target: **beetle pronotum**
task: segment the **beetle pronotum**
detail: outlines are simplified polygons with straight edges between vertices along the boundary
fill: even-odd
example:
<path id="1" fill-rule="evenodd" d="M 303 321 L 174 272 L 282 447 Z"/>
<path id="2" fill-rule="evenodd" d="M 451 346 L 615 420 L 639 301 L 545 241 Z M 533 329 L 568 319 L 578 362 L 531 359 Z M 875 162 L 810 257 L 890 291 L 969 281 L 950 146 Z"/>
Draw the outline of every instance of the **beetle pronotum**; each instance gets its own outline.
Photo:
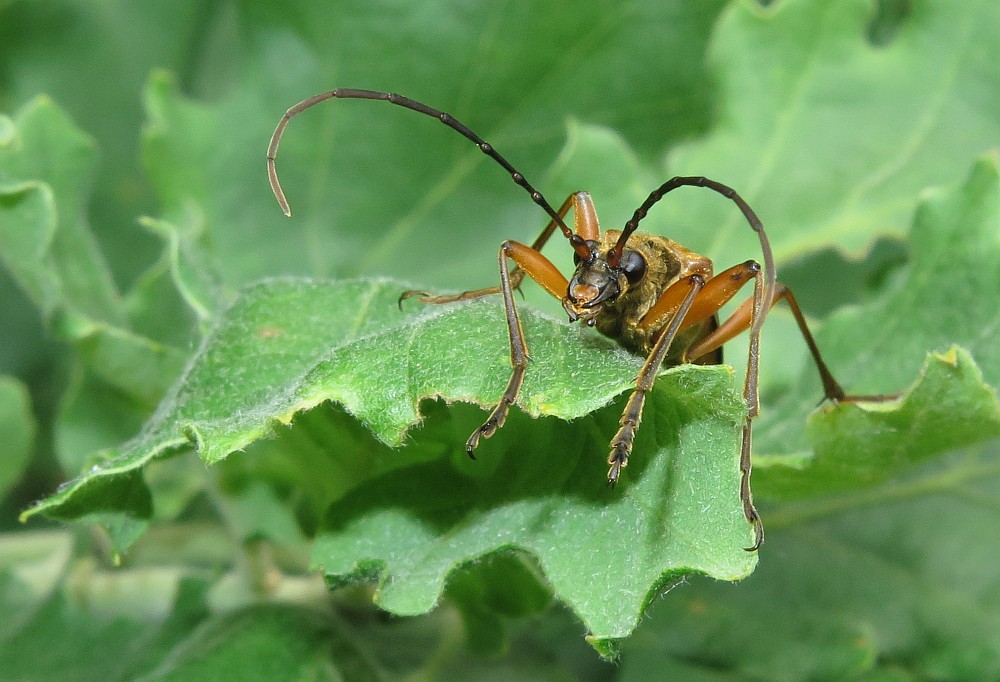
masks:
<path id="1" fill-rule="evenodd" d="M 267 150 L 267 171 L 272 190 L 286 216 L 291 211 L 278 179 L 275 162 L 280 141 L 290 118 L 319 103 L 332 98 L 382 100 L 435 118 L 465 137 L 506 170 L 551 219 L 531 247 L 509 239 L 499 246 L 500 286 L 450 295 L 434 295 L 419 291 L 405 291 L 400 298 L 417 297 L 426 304 L 448 303 L 502 293 L 509 337 L 512 372 L 507 387 L 484 423 L 471 434 L 465 446 L 470 457 L 481 439 L 490 437 L 502 426 L 511 405 L 516 401 L 528 363 L 528 351 L 513 294 L 526 274 L 561 302 L 571 322 L 579 320 L 646 357 L 620 421 L 620 428 L 611 441 L 608 480 L 613 486 L 627 464 L 646 398 L 661 366 L 689 362 L 719 364 L 723 344 L 746 330 L 750 338 L 743 397 L 746 405 L 740 456 L 740 497 L 746 518 L 755 530 L 755 541 L 748 551 L 755 551 L 763 542 L 763 526 L 753 502 L 750 484 L 752 420 L 759 414 L 758 375 L 760 332 L 770 306 L 782 299 L 789 305 L 819 373 L 827 401 L 884 400 L 893 396 L 847 396 L 827 367 L 790 289 L 776 281 L 773 254 L 760 219 L 734 189 L 702 176 L 672 178 L 653 190 L 620 230 L 601 231 L 592 199 L 586 191 L 570 194 L 557 211 L 501 154 L 466 126 L 448 114 L 398 94 L 356 89 L 335 89 L 309 98 L 288 109 L 277 125 Z M 758 237 L 764 266 L 752 259 L 714 275 L 712 261 L 669 239 L 636 231 L 649 209 L 671 191 L 684 186 L 705 187 L 733 201 Z M 557 228 L 573 249 L 576 268 L 569 281 L 540 251 Z M 754 292 L 723 322 L 717 320 L 718 311 L 752 280 Z M 563 220 L 573 209 L 574 230 Z"/>

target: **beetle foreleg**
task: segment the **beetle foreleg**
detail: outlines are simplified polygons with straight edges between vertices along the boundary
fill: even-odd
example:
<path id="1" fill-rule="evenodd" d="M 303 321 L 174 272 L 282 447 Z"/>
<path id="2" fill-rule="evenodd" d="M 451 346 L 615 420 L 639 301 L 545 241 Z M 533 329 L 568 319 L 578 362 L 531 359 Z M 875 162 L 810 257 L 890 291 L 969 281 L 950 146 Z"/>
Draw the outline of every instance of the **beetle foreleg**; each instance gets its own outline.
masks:
<path id="1" fill-rule="evenodd" d="M 513 368 L 509 382 L 500 400 L 484 423 L 470 435 L 466 445 L 467 452 L 472 459 L 481 438 L 489 438 L 503 425 L 511 405 L 515 402 L 521 386 L 529 357 L 527 345 L 520 322 L 513 294 L 512 278 L 507 260 L 512 259 L 519 268 L 555 297 L 560 298 L 568 286 L 567 280 L 549 260 L 535 249 L 510 240 L 502 244 L 498 255 L 503 298 L 510 345 L 510 360 Z"/>
<path id="2" fill-rule="evenodd" d="M 620 421 L 620 428 L 611 442 L 611 453 L 608 460 L 610 467 L 608 474 L 609 484 L 615 485 L 620 475 L 621 470 L 627 466 L 636 431 L 640 423 L 646 394 L 651 389 L 668 350 L 682 324 L 698 293 L 706 283 L 703 275 L 695 274 L 688 277 L 690 289 L 680 304 L 663 333 L 659 336 L 636 379 L 636 387 L 629 399 Z"/>
<path id="3" fill-rule="evenodd" d="M 574 192 L 567 197 L 556 213 L 560 219 L 564 219 L 572 206 L 574 212 L 576 233 L 584 239 L 595 239 L 594 231 L 599 230 L 596 215 L 590 195 L 585 192 Z M 411 298 L 417 298 L 419 302 L 426 304 L 442 304 L 473 299 L 502 292 L 502 287 L 497 286 L 471 290 L 452 295 L 436 295 L 420 290 L 407 290 L 402 293 L 398 302 L 401 308 L 402 301 Z M 531 249 L 540 252 L 559 225 L 552 218 L 543 230 L 531 245 Z M 509 274 L 512 289 L 518 290 L 523 281 L 525 272 L 518 264 Z"/>

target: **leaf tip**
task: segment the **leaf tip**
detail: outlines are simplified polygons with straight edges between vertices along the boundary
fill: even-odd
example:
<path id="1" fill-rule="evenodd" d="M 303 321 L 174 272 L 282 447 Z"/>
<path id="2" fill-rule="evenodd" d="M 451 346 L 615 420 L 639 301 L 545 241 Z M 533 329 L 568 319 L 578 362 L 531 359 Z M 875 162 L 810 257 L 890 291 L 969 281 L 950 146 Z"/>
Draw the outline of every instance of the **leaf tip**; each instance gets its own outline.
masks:
<path id="1" fill-rule="evenodd" d="M 619 639 L 598 637 L 588 634 L 585 638 L 587 642 L 598 654 L 602 659 L 609 662 L 613 662 L 618 660 L 620 656 L 621 642 Z"/>

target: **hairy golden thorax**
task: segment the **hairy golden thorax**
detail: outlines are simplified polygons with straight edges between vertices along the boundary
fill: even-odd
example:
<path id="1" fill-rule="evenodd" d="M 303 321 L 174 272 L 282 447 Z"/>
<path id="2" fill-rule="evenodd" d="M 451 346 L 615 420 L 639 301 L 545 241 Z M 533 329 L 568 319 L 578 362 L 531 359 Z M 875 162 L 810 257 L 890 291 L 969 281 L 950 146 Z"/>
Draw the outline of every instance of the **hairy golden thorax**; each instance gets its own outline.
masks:
<path id="1" fill-rule="evenodd" d="M 635 233 L 629 237 L 625 248 L 638 252 L 646 262 L 645 275 L 632 286 L 622 276 L 620 283 L 622 291 L 615 299 L 604 303 L 593 318 L 596 329 L 634 352 L 647 353 L 655 342 L 659 329 L 646 329 L 638 325 L 640 321 L 669 286 L 695 272 L 712 277 L 712 264 L 710 260 L 665 237 L 648 233 Z M 684 351 L 715 325 L 710 319 L 704 324 L 694 326 L 684 331 L 674 342 L 673 351 L 666 359 L 666 364 L 676 364 L 682 361 Z M 616 245 L 621 233 L 617 230 L 606 230 L 596 247 L 599 254 L 605 254 Z M 577 270 L 588 267 L 586 263 L 580 263 Z"/>

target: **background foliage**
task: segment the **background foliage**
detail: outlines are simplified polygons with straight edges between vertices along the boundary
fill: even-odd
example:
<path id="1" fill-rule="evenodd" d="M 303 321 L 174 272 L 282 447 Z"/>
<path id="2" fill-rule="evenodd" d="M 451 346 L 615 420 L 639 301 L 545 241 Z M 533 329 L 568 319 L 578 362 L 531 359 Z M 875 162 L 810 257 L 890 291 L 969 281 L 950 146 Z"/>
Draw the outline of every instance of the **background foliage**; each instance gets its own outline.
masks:
<path id="1" fill-rule="evenodd" d="M 7 334 L 0 350 L 0 601 L 0 668 L 16 679 L 394 679 L 399 677 L 573 679 L 991 679 L 1000 674 L 1000 599 L 995 522 L 1000 475 L 996 301 L 1000 292 L 1000 54 L 996 3 L 929 0 L 734 2 L 522 3 L 222 2 L 8 2 L 0 7 L 0 324 Z M 492 283 L 501 239 L 531 240 L 544 221 L 539 211 L 464 139 L 424 118 L 375 102 L 333 102 L 292 122 L 279 161 L 295 218 L 286 222 L 267 189 L 262 155 L 272 127 L 288 105 L 334 85 L 394 90 L 451 112 L 492 142 L 555 203 L 577 188 L 592 191 L 606 227 L 615 227 L 660 182 L 673 174 L 704 174 L 737 187 L 765 219 L 785 280 L 818 325 L 824 353 L 850 392 L 908 391 L 903 401 L 874 409 L 848 405 L 811 412 L 821 394 L 788 314 L 775 310 L 764 343 L 764 415 L 756 432 L 756 490 L 770 535 L 755 573 L 736 585 L 727 583 L 755 569 L 735 491 L 741 347 L 728 353 L 737 368 L 679 368 L 660 378 L 624 485 L 610 495 L 601 485 L 604 453 L 638 360 L 554 318 L 559 306 L 526 285 L 525 324 L 535 358 L 526 388 L 521 412 L 469 463 L 459 446 L 484 413 L 465 402 L 490 403 L 506 381 L 504 339 L 496 301 L 430 311 L 394 306 L 406 285 L 457 290 Z M 644 224 L 728 265 L 757 255 L 756 242 L 728 201 L 691 189 L 662 202 Z"/>

